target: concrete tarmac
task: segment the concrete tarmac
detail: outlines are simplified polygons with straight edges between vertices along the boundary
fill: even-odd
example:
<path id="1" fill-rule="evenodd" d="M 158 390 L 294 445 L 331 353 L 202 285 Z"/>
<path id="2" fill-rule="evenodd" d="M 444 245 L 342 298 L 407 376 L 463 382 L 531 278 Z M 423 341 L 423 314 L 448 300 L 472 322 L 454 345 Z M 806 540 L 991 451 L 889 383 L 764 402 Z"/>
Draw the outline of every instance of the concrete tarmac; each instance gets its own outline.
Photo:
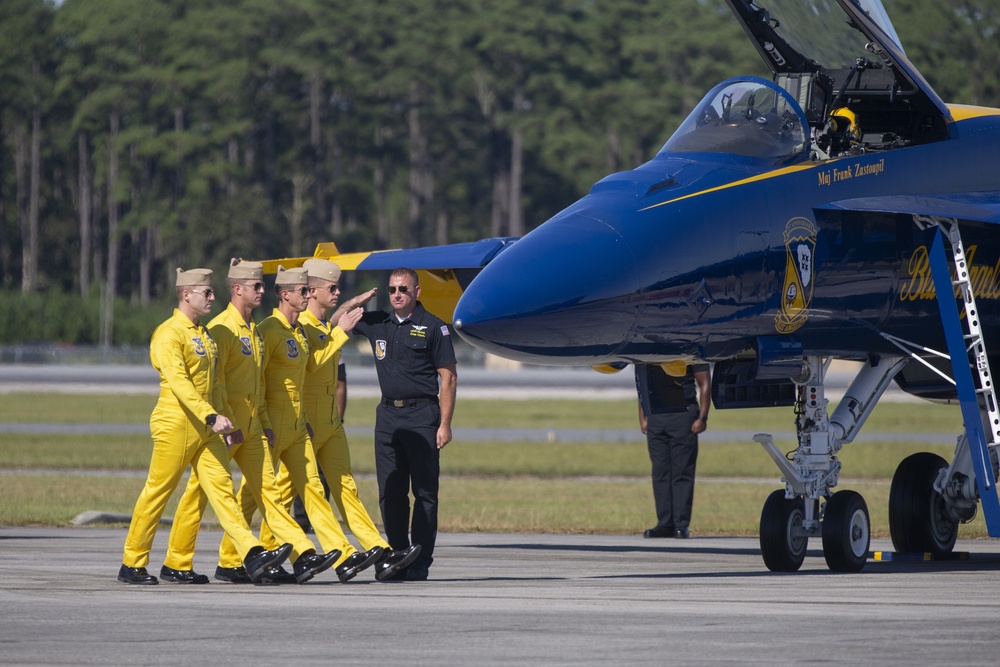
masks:
<path id="1" fill-rule="evenodd" d="M 441 534 L 428 582 L 381 583 L 368 571 L 344 585 L 330 571 L 301 586 L 175 585 L 127 586 L 116 581 L 125 529 L 0 528 L 0 663 L 43 665 L 560 665 L 767 664 L 996 665 L 1000 608 L 1000 541 L 960 542 L 956 550 L 972 552 L 969 560 L 933 562 L 869 562 L 860 574 L 830 574 L 815 540 L 800 573 L 771 574 L 762 563 L 756 538 L 708 537 L 650 540 L 640 536 Z M 194 567 L 212 575 L 219 532 L 204 532 Z M 150 572 L 158 573 L 168 535 L 161 529 L 151 555 Z M 882 539 L 872 549 L 890 550 L 892 545 Z"/>

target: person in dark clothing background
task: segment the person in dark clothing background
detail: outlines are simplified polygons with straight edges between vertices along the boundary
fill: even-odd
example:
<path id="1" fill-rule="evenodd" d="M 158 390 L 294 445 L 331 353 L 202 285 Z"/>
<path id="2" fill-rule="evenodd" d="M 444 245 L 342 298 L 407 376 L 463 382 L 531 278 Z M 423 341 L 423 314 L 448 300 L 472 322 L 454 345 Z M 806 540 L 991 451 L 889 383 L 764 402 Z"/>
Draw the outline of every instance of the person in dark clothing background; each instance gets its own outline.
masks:
<path id="1" fill-rule="evenodd" d="M 683 375 L 674 376 L 658 364 L 642 364 L 635 367 L 637 389 L 639 396 L 639 418 L 641 431 L 646 435 L 649 454 L 652 466 L 652 484 L 658 524 L 644 532 L 645 538 L 688 538 L 692 509 L 696 463 L 698 451 L 698 435 L 706 430 L 711 401 L 709 364 L 693 364 L 686 367 Z"/>

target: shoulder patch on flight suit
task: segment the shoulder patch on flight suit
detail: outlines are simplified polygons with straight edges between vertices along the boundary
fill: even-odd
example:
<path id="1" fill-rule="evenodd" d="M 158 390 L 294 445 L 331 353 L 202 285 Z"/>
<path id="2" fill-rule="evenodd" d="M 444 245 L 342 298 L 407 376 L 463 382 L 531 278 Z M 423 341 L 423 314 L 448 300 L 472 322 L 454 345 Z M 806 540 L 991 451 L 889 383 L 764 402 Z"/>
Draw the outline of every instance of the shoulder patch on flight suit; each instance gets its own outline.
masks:
<path id="1" fill-rule="evenodd" d="M 298 358 L 299 354 L 299 350 L 295 340 L 293 339 L 287 339 L 286 342 L 287 350 L 287 354 L 288 358 L 293 359 Z"/>
<path id="2" fill-rule="evenodd" d="M 450 334 L 449 330 L 447 326 L 448 325 L 442 325 L 441 328 L 441 332 L 443 336 L 449 336 Z"/>
<path id="3" fill-rule="evenodd" d="M 386 356 L 387 344 L 385 340 L 375 340 L 375 355 L 378 360 L 383 360 Z"/>
<path id="4" fill-rule="evenodd" d="M 206 354 L 206 350 L 203 341 L 201 337 L 192 337 L 192 341 L 195 346 L 194 351 L 196 355 L 204 357 Z"/>
<path id="5" fill-rule="evenodd" d="M 246 357 L 252 356 L 252 347 L 248 336 L 240 336 L 241 346 L 241 353 Z"/>

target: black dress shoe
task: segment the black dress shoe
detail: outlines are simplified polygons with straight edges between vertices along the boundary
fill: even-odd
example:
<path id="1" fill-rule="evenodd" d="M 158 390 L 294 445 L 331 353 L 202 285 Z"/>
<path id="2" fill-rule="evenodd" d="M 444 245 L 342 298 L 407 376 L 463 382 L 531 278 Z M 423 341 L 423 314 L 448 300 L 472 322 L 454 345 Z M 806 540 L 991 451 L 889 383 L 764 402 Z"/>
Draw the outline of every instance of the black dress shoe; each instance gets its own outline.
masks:
<path id="1" fill-rule="evenodd" d="M 676 532 L 673 528 L 657 526 L 647 530 L 643 534 L 645 538 L 669 538 L 674 537 Z"/>
<path id="2" fill-rule="evenodd" d="M 339 579 L 342 583 L 354 578 L 357 574 L 370 566 L 380 559 L 385 550 L 381 547 L 377 546 L 366 552 L 356 552 L 346 559 L 341 565 L 336 568 L 336 572 Z"/>
<path id="3" fill-rule="evenodd" d="M 684 528 L 682 529 L 675 530 L 674 537 L 678 539 L 687 539 L 691 536 L 688 528 Z"/>
<path id="4" fill-rule="evenodd" d="M 394 580 L 397 574 L 404 573 L 406 567 L 413 562 L 419 554 L 421 549 L 420 545 L 415 544 L 403 550 L 394 550 L 384 551 L 382 558 L 375 564 L 375 576 L 377 580 L 382 581 Z"/>
<path id="5" fill-rule="evenodd" d="M 411 568 L 406 571 L 405 577 L 406 581 L 426 581 L 428 578 L 428 570 L 415 570 Z"/>
<path id="6" fill-rule="evenodd" d="M 149 574 L 144 567 L 134 568 L 128 567 L 123 564 L 120 569 L 117 579 L 121 582 L 128 584 L 149 585 L 154 585 L 158 584 L 158 579 L 154 576 Z"/>
<path id="7" fill-rule="evenodd" d="M 295 575 L 286 571 L 281 565 L 267 567 L 265 572 L 257 582 L 259 584 L 291 584 L 298 583 Z"/>
<path id="8" fill-rule="evenodd" d="M 238 584 L 248 584 L 253 583 L 246 571 L 245 567 L 225 568 L 218 565 L 214 576 L 217 580 L 229 583 Z"/>
<path id="9" fill-rule="evenodd" d="M 292 550 L 292 544 L 285 543 L 278 548 L 270 551 L 264 550 L 263 547 L 256 547 L 250 551 L 244 561 L 244 566 L 248 575 L 253 582 L 257 582 L 266 571 L 268 567 L 280 564 L 286 559 Z"/>
<path id="10" fill-rule="evenodd" d="M 165 565 L 161 567 L 160 578 L 164 581 L 185 584 L 209 584 L 209 578 L 205 575 L 195 573 L 193 570 L 178 570 L 169 568 Z"/>
<path id="11" fill-rule="evenodd" d="M 315 551 L 301 555 L 294 563 L 294 569 L 295 573 L 294 578 L 297 583 L 304 583 L 316 575 L 330 568 L 341 556 L 342 552 L 338 550 L 334 550 L 324 555 L 315 554 Z"/>

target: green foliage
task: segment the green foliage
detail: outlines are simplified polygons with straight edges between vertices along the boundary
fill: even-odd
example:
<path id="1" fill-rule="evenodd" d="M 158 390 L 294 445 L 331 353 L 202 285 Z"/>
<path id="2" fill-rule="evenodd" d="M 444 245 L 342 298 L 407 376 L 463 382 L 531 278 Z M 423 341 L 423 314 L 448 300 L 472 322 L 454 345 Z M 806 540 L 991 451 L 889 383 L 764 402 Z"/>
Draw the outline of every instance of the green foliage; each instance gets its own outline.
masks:
<path id="1" fill-rule="evenodd" d="M 0 311 L 7 315 L 0 319 L 0 344 L 58 344 L 95 345 L 100 342 L 101 298 L 96 288 L 84 299 L 75 294 L 52 291 L 42 294 L 24 294 L 20 291 L 0 290 Z M 138 307 L 121 298 L 114 301 L 114 345 L 147 346 L 154 329 L 172 313 L 173 303 L 159 303 L 144 307 Z"/>
<path id="2" fill-rule="evenodd" d="M 172 269 L 205 264 L 219 269 L 230 256 L 270 258 L 310 253 L 316 242 L 334 240 L 343 251 L 456 242 L 519 231 L 505 186 L 520 172 L 517 204 L 527 230 L 559 211 L 608 173 L 628 169 L 650 159 L 708 88 L 729 75 L 767 73 L 723 0 L 590 0 L 584 3 L 561 0 L 388 0 L 372 3 L 337 0 L 64 0 L 3 0 L 0 17 L 0 289 L 20 287 L 28 185 L 27 151 L 35 110 L 41 111 L 39 288 L 81 293 L 118 269 L 114 293 L 145 303 L 170 298 Z M 993 0 L 885 0 L 912 61 L 948 101 L 1000 106 L 1000 11 Z M 86 339 L 90 323 L 67 324 L 56 340 Z M 91 239 L 83 238 L 80 212 L 91 210 Z M 118 229 L 111 230 L 112 208 L 119 214 Z"/>

